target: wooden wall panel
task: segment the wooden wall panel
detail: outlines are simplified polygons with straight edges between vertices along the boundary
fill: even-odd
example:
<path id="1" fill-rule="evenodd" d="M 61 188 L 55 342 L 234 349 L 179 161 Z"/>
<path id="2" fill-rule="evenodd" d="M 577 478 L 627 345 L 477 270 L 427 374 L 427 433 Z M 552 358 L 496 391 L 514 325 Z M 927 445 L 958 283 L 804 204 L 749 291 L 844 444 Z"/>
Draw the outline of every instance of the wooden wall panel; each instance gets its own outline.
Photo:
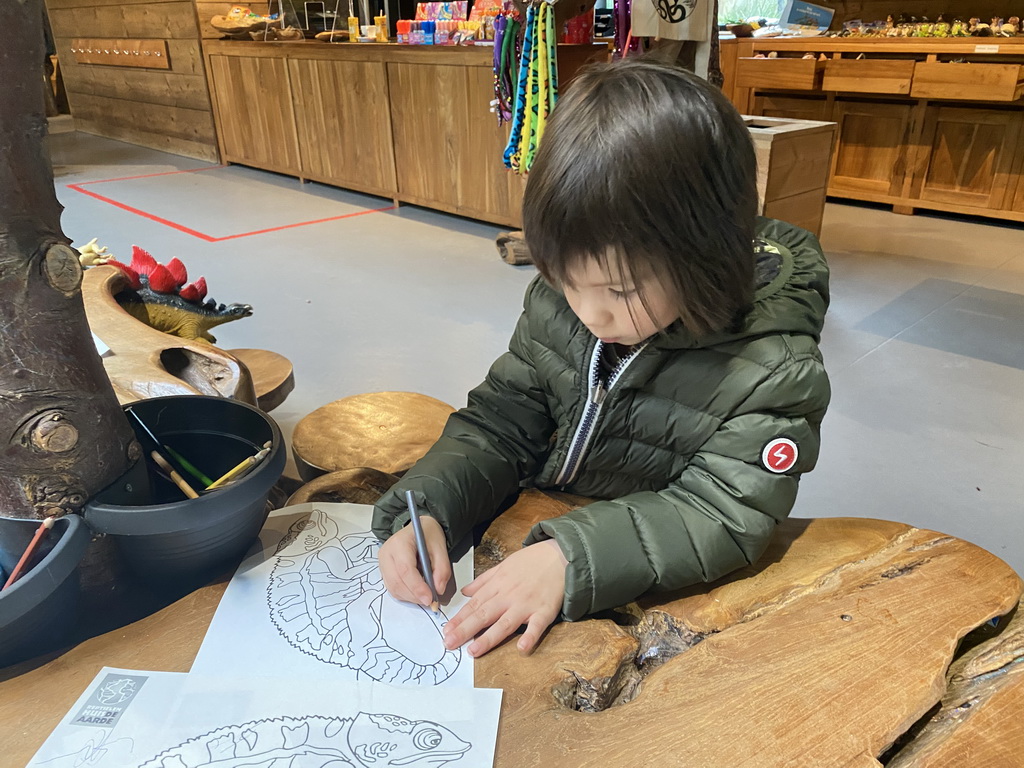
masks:
<path id="1" fill-rule="evenodd" d="M 189 0 L 151 4 L 147 2 L 134 3 L 112 6 L 81 7 L 72 9 L 52 7 L 49 12 L 51 24 L 55 36 L 68 37 L 183 39 L 195 39 L 197 35 L 194 4 Z"/>
<path id="2" fill-rule="evenodd" d="M 213 161 L 219 158 L 193 0 L 142 0 L 135 2 L 120 0 L 47 0 L 47 8 L 70 107 L 77 129 L 141 145 Z M 122 38 L 165 41 L 170 69 L 141 68 L 112 65 L 78 63 L 70 50 L 74 38 Z"/>
<path id="3" fill-rule="evenodd" d="M 78 93 L 73 104 L 76 129 L 174 153 L 191 155 L 202 147 L 214 147 L 216 139 L 208 110 L 194 110 Z"/>

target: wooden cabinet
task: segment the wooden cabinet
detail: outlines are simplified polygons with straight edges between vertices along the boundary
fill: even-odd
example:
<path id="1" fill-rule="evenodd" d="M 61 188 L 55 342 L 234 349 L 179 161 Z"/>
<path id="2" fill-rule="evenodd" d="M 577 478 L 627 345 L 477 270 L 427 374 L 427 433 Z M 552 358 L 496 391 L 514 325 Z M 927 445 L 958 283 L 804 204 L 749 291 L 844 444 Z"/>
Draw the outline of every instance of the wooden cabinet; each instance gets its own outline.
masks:
<path id="1" fill-rule="evenodd" d="M 1011 171 L 1015 165 L 1014 149 L 1018 146 L 1022 116 L 1020 112 L 1005 110 L 986 110 L 942 106 L 928 108 L 922 135 L 922 145 L 927 151 L 927 161 L 915 182 L 914 196 L 921 200 L 996 209 L 1010 208 L 1013 202 L 1007 197 L 1018 184 L 1012 182 Z"/>
<path id="2" fill-rule="evenodd" d="M 825 62 L 822 90 L 849 93 L 866 93 L 906 95 L 910 93 L 915 64 L 914 60 L 874 59 L 833 59 Z"/>
<path id="3" fill-rule="evenodd" d="M 208 59 L 211 80 L 221 86 L 211 89 L 222 161 L 251 165 L 288 174 L 301 175 L 301 164 L 296 134 L 296 125 L 286 64 L 284 58 L 212 55 Z"/>
<path id="4" fill-rule="evenodd" d="M 288 63 L 301 159 L 301 177 L 392 198 L 397 190 L 391 135 L 392 127 L 389 105 L 386 65 L 379 61 L 345 61 L 318 59 L 291 58 Z"/>
<path id="5" fill-rule="evenodd" d="M 824 97 L 795 97 L 776 94 L 758 95 L 755 100 L 754 114 L 771 117 L 802 120 L 825 121 L 831 120 L 831 110 L 830 105 Z"/>
<path id="6" fill-rule="evenodd" d="M 814 59 L 799 58 L 741 58 L 737 61 L 736 72 L 737 85 L 742 88 L 756 87 L 783 90 L 814 90 L 820 88 L 824 63 Z"/>
<path id="7" fill-rule="evenodd" d="M 1017 101 L 1024 93 L 1024 66 L 1017 64 L 980 63 L 920 62 L 915 70 L 911 95 L 918 98 L 953 100 L 961 101 L 967 98 L 980 101 Z"/>
<path id="8" fill-rule="evenodd" d="M 441 47 L 383 44 L 337 45 L 315 42 L 258 42 L 207 40 L 203 44 L 223 161 L 245 164 L 475 218 L 518 229 L 521 225 L 521 201 L 525 179 L 503 167 L 502 153 L 507 141 L 507 127 L 499 127 L 489 105 L 493 96 L 492 51 L 482 46 Z M 608 57 L 608 45 L 558 45 L 559 82 L 563 91 L 586 63 Z"/>
<path id="9" fill-rule="evenodd" d="M 809 120 L 831 120 L 837 124 L 837 137 L 828 189 L 829 195 L 892 204 L 897 212 L 910 213 L 917 208 L 964 213 L 1024 222 L 1024 54 L 1024 36 L 980 43 L 974 38 L 802 38 L 723 41 L 723 51 L 734 45 L 737 51 L 723 54 L 723 60 L 735 59 L 724 90 L 750 107 L 749 114 Z M 812 64 L 823 64 L 822 81 L 818 82 Z M 774 59 L 748 58 L 754 54 L 778 54 Z M 827 60 L 800 59 L 809 53 Z"/>
<path id="10" fill-rule="evenodd" d="M 833 156 L 830 192 L 840 194 L 844 191 L 873 193 L 881 196 L 899 195 L 906 169 L 907 145 L 912 109 L 909 104 L 836 100 L 832 118 L 837 124 L 837 143 Z"/>
<path id="11" fill-rule="evenodd" d="M 498 127 L 496 118 L 486 121 L 472 116 L 490 116 L 489 103 L 493 88 L 491 70 L 485 67 L 417 62 L 389 62 L 387 66 L 391 95 L 395 157 L 399 194 L 401 199 L 455 213 L 513 226 L 518 225 L 521 190 L 519 177 L 509 172 L 502 163 L 501 152 L 507 137 L 506 129 Z"/>

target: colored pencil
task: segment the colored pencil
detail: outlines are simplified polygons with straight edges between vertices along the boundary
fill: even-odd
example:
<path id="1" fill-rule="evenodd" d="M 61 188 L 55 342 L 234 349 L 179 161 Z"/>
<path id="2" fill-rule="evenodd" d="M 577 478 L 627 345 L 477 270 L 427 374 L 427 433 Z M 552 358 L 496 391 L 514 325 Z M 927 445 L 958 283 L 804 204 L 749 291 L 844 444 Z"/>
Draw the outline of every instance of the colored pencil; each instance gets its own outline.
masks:
<path id="1" fill-rule="evenodd" d="M 149 454 L 155 463 L 168 474 L 172 482 L 190 499 L 198 498 L 199 494 L 192 488 L 158 451 L 154 450 Z"/>
<path id="2" fill-rule="evenodd" d="M 180 475 L 184 471 L 191 475 L 206 487 L 210 485 L 212 481 L 189 462 L 178 452 L 164 444 L 160 440 L 132 408 L 128 407 L 124 411 L 131 416 L 142 430 L 150 442 L 150 448 L 159 452 L 166 463 L 176 470 Z"/>
<path id="3" fill-rule="evenodd" d="M 424 578 L 431 590 L 432 600 L 430 607 L 433 612 L 437 613 L 439 609 L 439 599 L 434 584 L 432 569 L 419 514 L 412 491 L 406 490 L 406 498 L 418 553 Z"/>
<path id="4" fill-rule="evenodd" d="M 53 525 L 57 518 L 52 516 L 45 518 L 36 530 L 34 535 L 3 587 L 3 589 L 6 589 L 16 582 L 21 576 L 29 560 L 37 549 L 42 539 L 46 533 Z"/>
<path id="5" fill-rule="evenodd" d="M 223 475 L 212 482 L 206 489 L 207 491 L 218 489 L 227 483 L 240 477 L 264 459 L 270 453 L 270 443 L 268 441 L 261 450 L 253 456 L 248 457 Z"/>

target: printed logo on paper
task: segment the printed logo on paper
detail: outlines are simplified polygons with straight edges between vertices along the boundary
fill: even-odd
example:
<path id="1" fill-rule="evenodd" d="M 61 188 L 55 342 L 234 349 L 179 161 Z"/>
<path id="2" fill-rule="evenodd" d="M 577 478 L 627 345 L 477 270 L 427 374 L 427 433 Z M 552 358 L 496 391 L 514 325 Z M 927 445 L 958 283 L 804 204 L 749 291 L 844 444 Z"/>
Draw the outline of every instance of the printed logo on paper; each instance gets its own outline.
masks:
<path id="1" fill-rule="evenodd" d="M 761 462 L 764 468 L 771 472 L 780 474 L 789 471 L 796 463 L 798 456 L 798 448 L 795 442 L 787 438 L 778 437 L 772 440 L 763 448 L 761 455 Z"/>
<path id="2" fill-rule="evenodd" d="M 108 674 L 97 687 L 70 724 L 109 728 L 115 726 L 148 678 L 141 676 L 118 674 Z"/>

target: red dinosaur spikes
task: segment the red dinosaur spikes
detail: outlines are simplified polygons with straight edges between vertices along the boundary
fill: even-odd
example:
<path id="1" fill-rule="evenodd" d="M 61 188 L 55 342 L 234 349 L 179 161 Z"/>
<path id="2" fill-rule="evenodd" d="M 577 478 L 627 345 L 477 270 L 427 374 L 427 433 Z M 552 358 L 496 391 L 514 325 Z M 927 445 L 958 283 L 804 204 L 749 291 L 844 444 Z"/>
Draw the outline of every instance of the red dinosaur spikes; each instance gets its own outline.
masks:
<path id="1" fill-rule="evenodd" d="M 202 302 L 206 295 L 207 291 L 207 284 L 204 277 L 200 277 L 194 282 L 181 288 L 179 294 L 181 298 L 189 302 L 198 304 Z"/>
<path id="2" fill-rule="evenodd" d="M 142 287 L 140 278 L 137 272 L 129 266 L 112 259 L 106 263 L 120 269 L 127 277 L 131 288 L 137 290 Z"/>
<path id="3" fill-rule="evenodd" d="M 131 265 L 126 265 L 111 259 L 108 263 L 120 268 L 129 279 L 131 288 L 138 290 L 143 287 L 142 277 L 145 277 L 149 288 L 156 293 L 169 294 L 176 294 L 187 302 L 201 304 L 207 295 L 207 284 L 205 278 L 201 277 L 191 283 L 186 284 L 188 277 L 186 267 L 177 257 L 173 258 L 165 265 L 159 264 L 152 255 L 138 246 L 133 246 Z"/>
<path id="4" fill-rule="evenodd" d="M 166 265 L 168 270 L 175 281 L 176 286 L 181 286 L 185 284 L 187 280 L 187 271 L 183 263 L 176 257 L 171 259 Z"/>
<path id="5" fill-rule="evenodd" d="M 158 265 L 155 259 L 151 254 L 139 247 L 133 245 L 132 254 L 131 268 L 141 275 L 150 276 Z"/>
<path id="6" fill-rule="evenodd" d="M 164 265 L 157 264 L 149 275 L 149 286 L 152 291 L 159 293 L 176 293 L 178 286 L 170 270 Z"/>

